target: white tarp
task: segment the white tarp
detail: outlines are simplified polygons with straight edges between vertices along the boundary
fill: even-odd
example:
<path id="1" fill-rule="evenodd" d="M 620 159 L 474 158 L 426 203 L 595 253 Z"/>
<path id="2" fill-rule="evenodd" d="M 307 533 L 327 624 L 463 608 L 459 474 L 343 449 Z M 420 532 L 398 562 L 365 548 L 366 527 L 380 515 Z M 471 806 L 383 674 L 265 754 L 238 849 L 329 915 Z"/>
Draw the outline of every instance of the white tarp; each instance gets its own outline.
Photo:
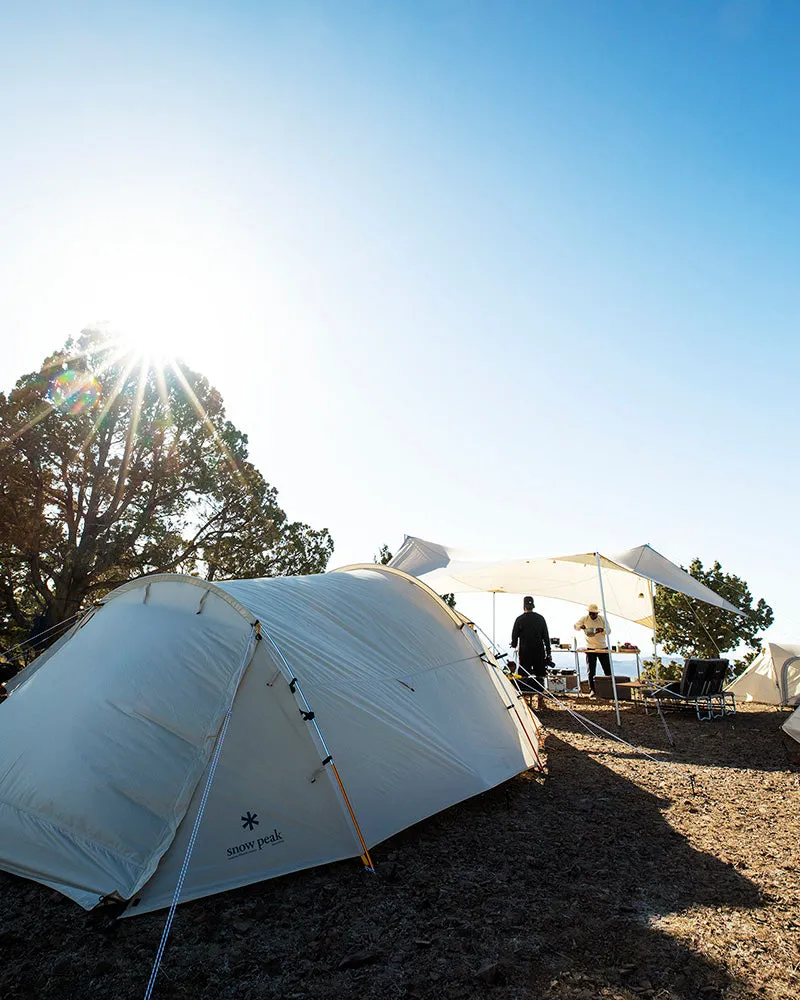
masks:
<path id="1" fill-rule="evenodd" d="M 600 601 L 597 560 L 595 552 L 570 555 L 501 561 L 477 558 L 469 553 L 413 537 L 407 537 L 402 547 L 389 565 L 418 578 L 439 593 L 491 592 L 525 594 L 561 599 L 582 605 Z M 740 615 L 739 610 L 646 544 L 617 554 L 599 554 L 607 612 L 647 627 L 653 627 L 653 610 L 650 583 L 654 583 Z"/>
<path id="2" fill-rule="evenodd" d="M 738 700 L 781 706 L 800 706 L 800 644 L 784 644 L 768 643 L 745 671 L 730 684 L 727 690 L 735 694 Z"/>
<path id="3" fill-rule="evenodd" d="M 146 912 L 169 904 L 201 798 L 221 722 L 233 703 L 230 724 L 198 836 L 182 899 L 190 899 L 314 865 L 360 855 L 368 847 L 436 812 L 502 782 L 536 763 L 537 723 L 462 619 L 418 581 L 385 567 L 367 566 L 316 576 L 209 584 L 190 577 L 155 577 L 129 583 L 108 596 L 105 605 L 0 706 L 0 867 L 57 888 L 89 909 L 105 895 L 134 900 L 127 913 Z M 255 640 L 255 620 L 261 623 L 263 639 Z M 304 718 L 305 697 L 314 716 Z"/>

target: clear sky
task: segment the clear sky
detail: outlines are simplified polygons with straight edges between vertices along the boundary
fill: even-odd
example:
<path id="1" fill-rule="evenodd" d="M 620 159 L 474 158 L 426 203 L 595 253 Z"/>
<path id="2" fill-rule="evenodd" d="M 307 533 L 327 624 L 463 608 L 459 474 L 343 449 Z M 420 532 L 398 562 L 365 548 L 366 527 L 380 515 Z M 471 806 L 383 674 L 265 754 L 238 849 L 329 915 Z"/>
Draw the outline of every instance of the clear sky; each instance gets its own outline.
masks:
<path id="1" fill-rule="evenodd" d="M 508 557 L 625 548 L 647 541 L 676 562 L 719 560 L 776 609 L 772 637 L 800 640 L 800 584 L 796 579 L 797 543 L 800 269 L 800 6 L 763 0 L 536 0 L 361 2 L 42 3 L 0 4 L 0 386 L 3 390 L 81 327 L 104 320 L 178 351 L 222 390 L 232 420 L 250 436 L 251 455 L 292 517 L 330 528 L 337 545 L 332 565 L 369 560 L 384 541 L 396 551 L 405 533 Z M 550 624 L 564 635 L 577 614 L 565 605 Z"/>

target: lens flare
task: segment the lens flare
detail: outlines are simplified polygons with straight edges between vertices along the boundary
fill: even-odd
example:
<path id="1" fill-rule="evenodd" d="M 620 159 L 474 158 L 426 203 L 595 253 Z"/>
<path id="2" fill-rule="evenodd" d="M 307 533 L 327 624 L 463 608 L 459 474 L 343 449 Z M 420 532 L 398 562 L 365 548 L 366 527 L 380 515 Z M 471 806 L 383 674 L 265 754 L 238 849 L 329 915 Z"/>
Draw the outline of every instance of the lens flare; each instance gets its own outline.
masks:
<path id="1" fill-rule="evenodd" d="M 67 369 L 51 379 L 48 390 L 47 399 L 51 406 L 64 412 L 76 415 L 95 408 L 99 404 L 102 388 L 100 382 L 93 376 L 84 372 Z"/>

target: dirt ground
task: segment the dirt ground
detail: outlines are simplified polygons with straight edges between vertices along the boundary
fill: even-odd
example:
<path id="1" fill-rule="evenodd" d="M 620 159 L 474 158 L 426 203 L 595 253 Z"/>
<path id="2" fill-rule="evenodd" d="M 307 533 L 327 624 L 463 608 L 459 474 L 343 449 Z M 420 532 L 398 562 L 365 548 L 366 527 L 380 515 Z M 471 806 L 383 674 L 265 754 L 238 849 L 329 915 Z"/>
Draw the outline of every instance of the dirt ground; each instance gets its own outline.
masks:
<path id="1" fill-rule="evenodd" d="M 583 1000 L 652 997 L 662 1000 L 783 1000 L 800 995 L 800 757 L 780 733 L 781 712 L 745 709 L 735 719 L 699 722 L 691 715 L 668 715 L 674 750 L 659 718 L 626 705 L 621 735 L 656 758 L 658 764 L 602 736 L 591 736 L 561 707 L 541 713 L 547 732 L 546 775 L 530 772 L 406 831 L 373 850 L 379 874 L 369 875 L 356 861 L 327 866 L 179 906 L 153 998 L 324 1000 L 344 996 L 364 1000 L 491 997 L 497 1000 Z M 163 912 L 115 922 L 102 910 L 89 914 L 51 890 L 0 872 L 0 996 L 4 1000 L 62 998 L 142 998 L 166 917 Z M 610 729 L 616 729 L 609 705 L 582 701 L 581 712 Z"/>

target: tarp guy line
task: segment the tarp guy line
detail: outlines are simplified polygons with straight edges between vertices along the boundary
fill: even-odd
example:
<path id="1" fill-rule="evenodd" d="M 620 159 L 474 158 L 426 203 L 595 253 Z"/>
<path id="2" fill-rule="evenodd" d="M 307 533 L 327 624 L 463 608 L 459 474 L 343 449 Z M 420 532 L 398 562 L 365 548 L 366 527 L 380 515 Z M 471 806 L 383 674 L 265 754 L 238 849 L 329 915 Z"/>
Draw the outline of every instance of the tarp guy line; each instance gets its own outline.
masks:
<path id="1" fill-rule="evenodd" d="M 710 633 L 708 629 L 699 617 L 696 611 L 690 603 L 686 595 L 682 595 L 688 607 L 698 624 L 703 628 L 715 649 L 718 657 L 721 656 L 719 648 L 714 638 Z"/>
<path id="2" fill-rule="evenodd" d="M 670 767 L 689 781 L 693 794 L 695 794 L 694 776 L 688 773 L 684 774 L 673 761 L 659 760 L 643 750 L 628 742 L 572 708 L 553 694 L 546 691 L 544 696 L 554 701 L 580 722 L 590 732 L 587 726 L 592 726 L 601 732 L 647 758 L 655 763 Z"/>
<path id="3" fill-rule="evenodd" d="M 536 764 L 540 771 L 544 771 L 539 754 L 515 705 L 512 701 L 512 704 L 506 706 L 507 710 L 513 710 L 516 716 L 522 730 L 524 732 L 533 752 Z M 496 675 L 508 676 L 503 674 L 498 665 L 494 664 L 484 655 L 480 658 L 484 664 L 491 667 Z M 526 704 L 527 709 L 533 721 L 533 714 L 531 708 Z M 522 697 L 518 687 L 515 686 L 518 693 L 518 697 Z"/>
<path id="4" fill-rule="evenodd" d="M 492 647 L 491 653 L 492 659 L 485 653 L 477 654 L 484 664 L 490 665 L 497 676 L 507 676 L 497 662 L 495 657 L 497 648 L 494 639 L 490 640 L 489 637 L 481 627 L 465 618 L 460 628 L 472 626 L 485 637 Z M 540 771 L 544 771 L 540 756 L 515 705 L 511 705 L 508 709 L 513 709 L 521 727 L 531 745 L 537 765 Z M 541 739 L 535 721 L 535 717 L 529 705 L 525 702 L 530 717 L 537 731 L 537 739 Z M 514 679 L 509 677 L 510 682 L 521 698 L 521 692 Z"/>
<path id="5" fill-rule="evenodd" d="M 86 610 L 80 609 L 70 617 L 52 626 L 40 633 L 34 638 L 29 638 L 4 651 L 0 651 L 0 655 L 5 657 L 26 645 L 33 644 L 37 642 L 46 635 L 55 630 L 67 625 L 76 618 L 87 613 Z M 88 610 L 95 610 L 94 607 Z"/>
<path id="6" fill-rule="evenodd" d="M 482 628 L 473 622 L 465 622 L 464 624 L 474 626 L 492 645 L 492 657 L 496 658 L 493 663 L 485 654 L 481 656 L 482 660 L 492 666 L 496 674 L 507 677 L 521 699 L 522 694 L 516 680 L 510 675 L 506 675 L 496 660 L 497 647 L 493 639 L 491 640 Z M 515 706 L 513 706 L 516 716 L 532 747 L 539 771 L 544 771 L 540 756 L 532 742 L 525 726 Z M 537 731 L 537 737 L 540 741 L 541 749 L 541 738 L 536 723 L 536 719 L 530 705 L 522 698 Z"/>

